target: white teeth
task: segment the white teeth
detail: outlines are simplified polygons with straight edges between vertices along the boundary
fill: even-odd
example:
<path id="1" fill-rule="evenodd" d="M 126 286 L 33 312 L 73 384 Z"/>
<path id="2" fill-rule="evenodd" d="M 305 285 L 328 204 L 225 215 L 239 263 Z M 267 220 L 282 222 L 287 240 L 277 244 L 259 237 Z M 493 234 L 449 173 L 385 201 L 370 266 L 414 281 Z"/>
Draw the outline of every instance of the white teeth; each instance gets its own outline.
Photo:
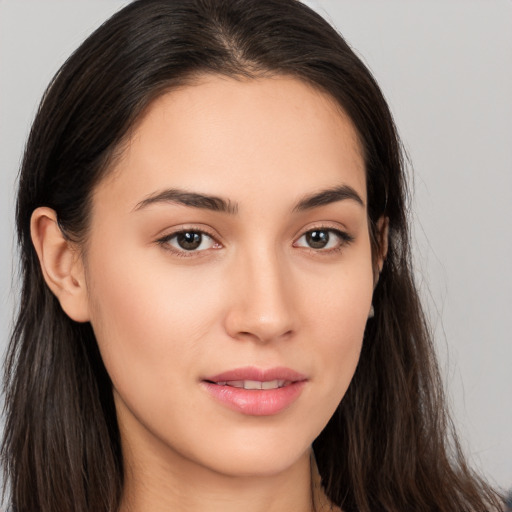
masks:
<path id="1" fill-rule="evenodd" d="M 290 382 L 283 380 L 275 380 L 269 381 L 241 380 L 237 381 L 220 381 L 215 384 L 223 386 L 227 385 L 231 387 L 242 388 L 248 390 L 268 390 L 281 388 Z"/>
<path id="2" fill-rule="evenodd" d="M 248 380 L 244 380 L 246 381 L 243 381 L 243 388 L 247 390 L 262 389 L 262 385 L 263 383 L 259 381 Z"/>
<path id="3" fill-rule="evenodd" d="M 278 383 L 285 381 L 272 380 L 274 381 L 263 382 L 261 383 L 262 385 L 262 389 L 275 389 L 283 386 Z"/>
<path id="4" fill-rule="evenodd" d="M 239 388 L 243 388 L 244 386 L 244 381 L 242 380 L 238 381 L 228 381 L 225 383 L 229 386 Z"/>

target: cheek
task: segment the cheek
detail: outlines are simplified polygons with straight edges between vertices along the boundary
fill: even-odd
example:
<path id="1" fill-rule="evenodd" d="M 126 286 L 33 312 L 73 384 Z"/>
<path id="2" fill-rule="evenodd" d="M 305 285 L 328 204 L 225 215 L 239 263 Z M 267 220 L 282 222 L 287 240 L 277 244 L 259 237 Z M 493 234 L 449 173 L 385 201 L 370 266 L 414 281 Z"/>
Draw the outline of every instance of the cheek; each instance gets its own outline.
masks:
<path id="1" fill-rule="evenodd" d="M 309 309 L 309 314 L 303 316 L 307 322 L 306 327 L 310 334 L 305 340 L 315 346 L 314 356 L 317 361 L 317 367 L 323 369 L 316 375 L 325 393 L 325 400 L 333 411 L 343 396 L 350 383 L 358 363 L 365 329 L 372 300 L 373 286 L 373 276 L 369 249 L 351 260 L 350 265 L 342 266 L 323 282 L 323 286 L 309 287 L 308 295 L 309 299 L 303 305 Z"/>
<path id="2" fill-rule="evenodd" d="M 189 273 L 171 272 L 157 264 L 149 264 L 132 251 L 129 258 L 102 258 L 101 262 L 90 259 L 91 277 L 89 282 L 92 324 L 105 365 L 115 386 L 129 388 L 154 386 L 167 388 L 176 385 L 177 368 L 192 368 L 199 351 L 198 341 L 210 331 L 218 316 L 218 302 L 208 280 L 195 278 L 192 282 Z"/>

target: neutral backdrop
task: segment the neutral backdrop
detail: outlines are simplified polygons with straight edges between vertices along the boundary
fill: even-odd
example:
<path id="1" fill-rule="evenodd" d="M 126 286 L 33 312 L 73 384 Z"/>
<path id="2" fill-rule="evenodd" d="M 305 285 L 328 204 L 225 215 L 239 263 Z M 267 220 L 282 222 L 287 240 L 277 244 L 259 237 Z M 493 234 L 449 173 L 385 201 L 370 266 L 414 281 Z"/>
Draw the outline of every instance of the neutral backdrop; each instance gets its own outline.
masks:
<path id="1" fill-rule="evenodd" d="M 474 465 L 501 487 L 512 487 L 512 276 L 512 11 L 512 0 L 315 0 L 308 2 L 336 26 L 373 72 L 388 99 L 411 162 L 414 189 L 413 204 L 416 273 L 435 332 L 444 377 L 462 442 Z M 45 86 L 69 54 L 92 30 L 127 1 L 111 0 L 0 0 L 0 351 L 5 351 L 17 289 L 13 223 L 15 181 L 28 129 Z"/>

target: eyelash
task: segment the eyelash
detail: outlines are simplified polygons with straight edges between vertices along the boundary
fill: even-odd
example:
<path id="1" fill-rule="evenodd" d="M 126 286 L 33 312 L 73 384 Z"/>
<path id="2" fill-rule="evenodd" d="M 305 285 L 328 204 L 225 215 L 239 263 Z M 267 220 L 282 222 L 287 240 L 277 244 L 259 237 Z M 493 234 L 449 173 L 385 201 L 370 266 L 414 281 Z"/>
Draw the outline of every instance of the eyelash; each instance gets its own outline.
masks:
<path id="1" fill-rule="evenodd" d="M 318 249 L 311 247 L 301 247 L 315 254 L 326 255 L 331 254 L 338 253 L 354 242 L 355 238 L 347 232 L 328 226 L 324 226 L 320 225 L 309 229 L 302 234 L 293 245 L 296 246 L 297 241 L 303 238 L 308 234 L 315 232 L 325 232 L 330 235 L 334 234 L 339 240 L 336 246 L 331 248 L 325 249 Z"/>
<path id="2" fill-rule="evenodd" d="M 190 234 L 198 234 L 203 237 L 205 236 L 211 239 L 213 244 L 220 246 L 221 244 L 219 243 L 214 235 L 203 229 L 191 228 L 186 228 L 171 233 L 157 240 L 157 243 L 162 246 L 166 250 L 171 252 L 176 256 L 185 258 L 190 257 L 197 257 L 207 250 L 193 250 L 179 249 L 175 248 L 170 245 L 171 240 L 181 235 L 189 233 Z"/>
<path id="3" fill-rule="evenodd" d="M 337 253 L 349 245 L 354 241 L 354 237 L 348 233 L 332 227 L 324 226 L 318 226 L 307 230 L 301 234 L 293 244 L 294 247 L 300 247 L 316 254 L 330 254 Z M 214 245 L 219 247 L 211 247 L 218 250 L 221 246 L 214 235 L 203 229 L 198 229 L 190 228 L 188 229 L 181 229 L 165 236 L 157 240 L 158 244 L 178 257 L 196 257 L 212 248 L 200 250 L 194 250 L 178 249 L 171 246 L 170 241 L 176 238 L 180 235 L 189 234 L 197 234 L 203 237 L 205 236 L 211 239 Z M 305 247 L 296 245 L 298 241 L 307 235 L 314 232 L 326 232 L 330 235 L 334 234 L 339 240 L 339 242 L 336 247 L 325 249 L 321 248 Z"/>

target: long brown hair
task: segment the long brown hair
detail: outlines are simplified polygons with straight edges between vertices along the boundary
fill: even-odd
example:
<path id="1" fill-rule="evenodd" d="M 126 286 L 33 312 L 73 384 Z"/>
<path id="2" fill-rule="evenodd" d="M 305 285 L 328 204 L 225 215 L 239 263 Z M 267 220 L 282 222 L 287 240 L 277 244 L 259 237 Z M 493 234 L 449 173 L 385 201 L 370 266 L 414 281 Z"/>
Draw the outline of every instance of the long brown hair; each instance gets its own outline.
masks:
<path id="1" fill-rule="evenodd" d="M 125 7 L 92 34 L 65 63 L 46 91 L 30 133 L 21 170 L 17 210 L 17 225 L 23 284 L 17 319 L 11 338 L 5 371 L 6 423 L 1 455 L 15 512 L 105 512 L 118 510 L 123 484 L 123 462 L 110 379 L 104 368 L 90 324 L 78 324 L 68 318 L 45 284 L 30 237 L 30 216 L 37 206 L 54 208 L 62 231 L 75 240 L 86 240 L 92 189 L 107 173 L 129 130 L 153 98 L 204 73 L 251 77 L 276 74 L 293 76 L 329 93 L 352 119 L 364 148 L 370 228 L 374 255 L 379 251 L 378 218 L 389 218 L 389 250 L 374 296 L 375 316 L 367 324 L 360 361 L 350 387 L 330 421 L 313 445 L 327 495 L 346 511 L 492 511 L 500 506 L 499 496 L 467 468 L 444 407 L 443 393 L 431 340 L 412 277 L 405 182 L 400 143 L 387 105 L 372 75 L 335 30 L 312 10 L 296 0 L 138 0 Z"/>

